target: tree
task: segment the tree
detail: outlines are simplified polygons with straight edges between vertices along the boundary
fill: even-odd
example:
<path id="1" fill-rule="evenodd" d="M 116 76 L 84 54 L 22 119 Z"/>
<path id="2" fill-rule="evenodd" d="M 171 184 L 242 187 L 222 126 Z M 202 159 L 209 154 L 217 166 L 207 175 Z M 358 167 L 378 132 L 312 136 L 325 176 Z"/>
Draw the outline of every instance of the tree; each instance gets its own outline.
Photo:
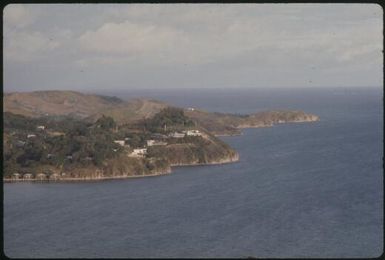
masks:
<path id="1" fill-rule="evenodd" d="M 103 115 L 103 116 L 99 118 L 96 122 L 96 125 L 104 130 L 108 130 L 112 129 L 116 127 L 116 124 L 113 118 L 112 117 Z"/>

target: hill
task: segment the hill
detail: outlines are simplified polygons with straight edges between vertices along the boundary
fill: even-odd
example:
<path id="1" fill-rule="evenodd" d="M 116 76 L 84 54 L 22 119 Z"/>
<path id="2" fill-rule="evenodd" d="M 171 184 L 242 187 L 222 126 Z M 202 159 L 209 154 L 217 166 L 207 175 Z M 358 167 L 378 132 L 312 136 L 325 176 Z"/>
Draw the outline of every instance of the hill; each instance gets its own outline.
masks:
<path id="1" fill-rule="evenodd" d="M 56 116 L 70 116 L 78 118 L 86 118 L 91 120 L 95 120 L 103 114 L 112 117 L 120 124 L 126 123 L 137 120 L 150 117 L 169 105 L 158 101 L 142 99 L 137 99 L 129 101 L 125 101 L 116 97 L 112 97 L 89 94 L 85 94 L 73 91 L 34 91 L 36 92 L 12 93 L 8 93 L 4 95 L 3 100 L 4 112 L 10 112 L 14 114 L 23 115 L 29 117 Z"/>
<path id="2" fill-rule="evenodd" d="M 53 116 L 67 116 L 85 119 L 94 122 L 103 115 L 112 117 L 118 125 L 139 122 L 152 117 L 163 109 L 171 106 L 160 101 L 145 99 L 135 99 L 127 101 L 114 97 L 102 96 L 90 94 L 85 94 L 73 91 L 37 91 L 26 93 L 9 93 L 4 95 L 3 103 L 4 105 L 4 112 L 9 112 L 30 117 Z M 268 111 L 260 112 L 248 115 L 240 115 L 216 112 L 210 112 L 197 109 L 184 109 L 185 114 L 198 125 L 216 135 L 229 135 L 240 134 L 241 128 L 252 127 L 268 127 L 278 123 L 297 122 L 307 122 L 319 120 L 318 116 L 306 113 L 302 111 Z"/>
<path id="3" fill-rule="evenodd" d="M 242 115 L 223 113 L 214 113 L 196 109 L 192 110 L 186 109 L 185 111 L 186 115 L 197 122 L 201 126 L 216 135 L 233 135 L 240 134 L 242 128 L 261 127 L 272 127 L 274 124 L 296 122 L 307 122 L 318 121 L 319 117 L 315 115 L 306 113 L 302 111 L 265 111 L 247 115 Z"/>

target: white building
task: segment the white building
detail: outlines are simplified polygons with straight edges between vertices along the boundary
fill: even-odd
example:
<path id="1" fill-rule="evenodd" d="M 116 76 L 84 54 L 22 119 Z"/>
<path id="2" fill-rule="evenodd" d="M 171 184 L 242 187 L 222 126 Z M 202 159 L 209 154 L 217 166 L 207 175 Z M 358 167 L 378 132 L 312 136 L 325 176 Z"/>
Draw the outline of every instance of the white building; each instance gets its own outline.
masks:
<path id="1" fill-rule="evenodd" d="M 28 133 L 27 138 L 33 138 L 37 136 L 34 134 L 29 134 Z"/>
<path id="2" fill-rule="evenodd" d="M 125 140 L 115 140 L 114 143 L 116 143 L 122 146 L 125 146 Z"/>
<path id="3" fill-rule="evenodd" d="M 44 125 L 40 125 L 36 127 L 38 128 L 36 129 L 45 130 L 45 126 Z"/>
<path id="4" fill-rule="evenodd" d="M 50 175 L 49 178 L 51 180 L 55 180 L 60 179 L 60 175 L 58 173 L 54 173 Z"/>
<path id="5" fill-rule="evenodd" d="M 170 133 L 169 136 L 172 137 L 177 138 L 181 138 L 185 137 L 185 134 L 183 133 L 173 132 L 175 133 Z"/>
<path id="6" fill-rule="evenodd" d="M 27 173 L 23 175 L 23 179 L 32 179 L 33 175 L 29 173 Z"/>
<path id="7" fill-rule="evenodd" d="M 47 175 L 43 173 L 39 173 L 36 175 L 36 179 L 43 180 L 47 178 Z"/>
<path id="8" fill-rule="evenodd" d="M 143 157 L 146 153 L 147 155 L 147 149 L 145 148 L 140 148 L 136 149 L 133 149 L 133 152 L 128 156 L 135 157 Z"/>
<path id="9" fill-rule="evenodd" d="M 186 135 L 189 136 L 202 136 L 202 133 L 198 130 L 188 130 L 187 132 L 186 130 Z"/>
<path id="10" fill-rule="evenodd" d="M 12 176 L 13 179 L 19 179 L 20 178 L 20 174 L 18 173 L 13 173 Z"/>
<path id="11" fill-rule="evenodd" d="M 159 141 L 153 140 L 147 140 L 147 146 L 162 145 L 168 145 L 166 144 L 168 143 Z"/>

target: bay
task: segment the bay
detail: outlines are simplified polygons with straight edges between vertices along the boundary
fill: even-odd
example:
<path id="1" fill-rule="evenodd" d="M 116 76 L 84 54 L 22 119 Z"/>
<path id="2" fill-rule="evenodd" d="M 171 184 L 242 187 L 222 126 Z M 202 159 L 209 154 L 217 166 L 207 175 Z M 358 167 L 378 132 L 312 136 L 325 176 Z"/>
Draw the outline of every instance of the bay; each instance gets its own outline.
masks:
<path id="1" fill-rule="evenodd" d="M 316 89 L 269 89 L 211 90 L 207 89 L 177 90 L 159 90 L 111 91 L 102 94 L 117 95 L 124 98 L 145 97 L 162 100 L 179 106 L 202 108 L 214 112 L 249 113 L 270 109 L 294 109 L 316 114 L 321 118 L 320 122 L 278 125 L 271 128 L 244 129 L 242 136 L 220 137 L 240 153 L 240 162 L 231 164 L 174 168 L 172 175 L 134 179 L 71 183 L 4 183 L 4 250 L 7 256 L 14 258 L 49 258 L 72 257 L 113 258 L 142 257 L 342 257 L 376 257 L 383 253 L 383 131 L 382 90 L 378 88 L 321 88 Z"/>

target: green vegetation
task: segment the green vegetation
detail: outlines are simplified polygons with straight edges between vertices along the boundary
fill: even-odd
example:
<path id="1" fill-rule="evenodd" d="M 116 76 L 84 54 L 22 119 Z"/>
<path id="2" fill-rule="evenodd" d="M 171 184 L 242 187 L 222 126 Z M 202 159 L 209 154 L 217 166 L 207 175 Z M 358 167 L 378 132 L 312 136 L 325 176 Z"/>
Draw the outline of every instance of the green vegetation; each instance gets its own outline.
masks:
<path id="1" fill-rule="evenodd" d="M 185 115 L 182 109 L 169 107 L 162 110 L 151 118 L 131 124 L 127 124 L 118 126 L 112 117 L 103 115 L 93 122 L 65 116 L 51 116 L 36 118 L 31 118 L 10 113 L 4 113 L 4 141 L 3 145 L 4 177 L 10 178 L 14 172 L 25 173 L 32 173 L 45 172 L 49 174 L 55 172 L 70 172 L 69 177 L 97 176 L 97 170 L 103 171 L 104 176 L 123 175 L 145 175 L 155 172 L 167 172 L 171 164 L 206 163 L 217 160 L 233 155 L 232 149 L 209 133 L 205 133 L 208 138 L 200 136 L 190 136 L 186 135 L 182 138 L 169 137 L 168 134 L 177 131 L 181 132 L 193 128 L 194 122 Z M 147 146 L 147 141 L 154 139 L 155 134 L 156 140 L 162 144 L 147 147 L 147 156 L 134 158 L 127 156 L 136 148 L 143 148 Z M 125 145 L 114 143 L 117 141 Z M 198 127 L 203 133 L 205 130 Z"/>
<path id="2" fill-rule="evenodd" d="M 111 131 L 115 126 L 114 119 L 107 117 L 102 117 L 94 124 L 86 123 L 82 121 L 74 120 L 64 120 L 60 121 L 47 118 L 43 118 L 35 119 L 9 113 L 4 113 L 4 135 L 6 136 L 4 144 L 4 172 L 6 176 L 11 174 L 16 171 L 26 171 L 42 165 L 53 166 L 57 168 L 65 169 L 73 167 L 83 167 L 91 165 L 101 166 L 104 160 L 116 157 L 124 150 L 120 145 L 113 142 L 115 133 Z M 36 128 L 40 125 L 44 125 L 47 130 L 40 130 Z M 63 135 L 53 135 L 52 133 L 59 130 Z M 28 134 L 33 136 L 28 138 Z"/>
<path id="3" fill-rule="evenodd" d="M 186 128 L 194 126 L 194 122 L 189 118 L 185 115 L 183 109 L 171 107 L 168 107 L 163 109 L 153 117 L 149 119 L 145 120 L 144 125 L 146 130 L 153 132 L 160 132 L 164 133 L 166 132 L 182 130 Z"/>

